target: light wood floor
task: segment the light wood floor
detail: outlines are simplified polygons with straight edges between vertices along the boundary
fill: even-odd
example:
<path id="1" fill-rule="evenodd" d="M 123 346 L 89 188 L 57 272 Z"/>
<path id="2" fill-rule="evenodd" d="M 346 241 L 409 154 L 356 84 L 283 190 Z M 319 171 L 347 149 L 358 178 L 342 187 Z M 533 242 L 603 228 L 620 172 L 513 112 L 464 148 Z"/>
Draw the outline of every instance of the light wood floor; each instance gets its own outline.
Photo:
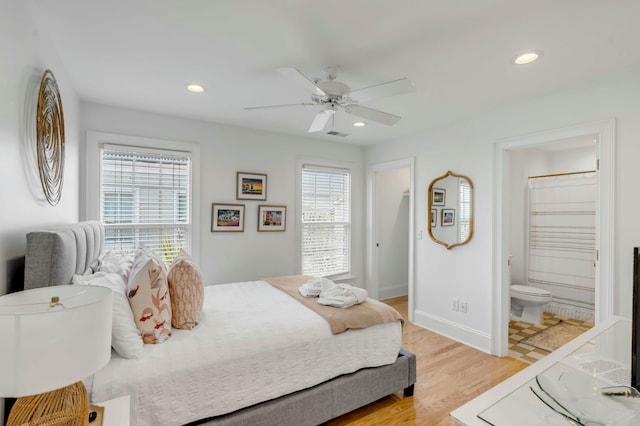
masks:
<path id="1" fill-rule="evenodd" d="M 457 425 L 448 415 L 451 411 L 526 367 L 528 364 L 508 357 L 502 358 L 492 356 L 412 324 L 406 320 L 403 333 L 403 347 L 417 356 L 417 380 L 413 397 L 402 398 L 402 392 L 384 398 L 367 406 L 326 423 L 327 426 L 351 425 Z M 407 297 L 401 297 L 385 301 L 407 318 Z"/>

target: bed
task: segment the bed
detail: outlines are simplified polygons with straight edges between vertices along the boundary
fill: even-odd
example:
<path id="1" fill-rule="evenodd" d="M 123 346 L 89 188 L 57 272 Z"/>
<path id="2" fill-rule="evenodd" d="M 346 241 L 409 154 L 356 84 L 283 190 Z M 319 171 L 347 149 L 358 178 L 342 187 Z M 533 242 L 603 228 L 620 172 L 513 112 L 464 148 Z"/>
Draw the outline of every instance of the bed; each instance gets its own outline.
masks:
<path id="1" fill-rule="evenodd" d="M 207 286 L 201 324 L 192 330 L 173 330 L 173 335 L 164 344 L 144 345 L 144 353 L 137 359 L 124 359 L 114 352 L 108 365 L 86 382 L 92 400 L 98 402 L 124 395 L 131 396 L 131 425 L 163 424 L 258 425 L 313 425 L 322 423 L 399 391 L 411 397 L 416 379 L 415 356 L 400 347 L 402 331 L 399 321 L 333 335 L 324 319 L 285 293 L 262 280 L 249 282 Z M 89 221 L 28 233 L 25 261 L 25 289 L 70 283 L 75 274 L 92 274 L 96 261 L 104 251 L 104 230 L 100 222 Z"/>

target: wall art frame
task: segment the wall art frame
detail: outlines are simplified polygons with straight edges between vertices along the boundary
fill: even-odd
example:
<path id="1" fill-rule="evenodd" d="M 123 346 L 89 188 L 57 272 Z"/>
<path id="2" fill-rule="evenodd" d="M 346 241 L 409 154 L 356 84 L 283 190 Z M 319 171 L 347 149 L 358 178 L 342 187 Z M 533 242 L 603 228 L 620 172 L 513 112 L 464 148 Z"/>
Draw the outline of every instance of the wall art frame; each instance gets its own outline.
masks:
<path id="1" fill-rule="evenodd" d="M 266 201 L 267 197 L 267 175 L 259 173 L 237 172 L 236 177 L 236 200 L 251 200 Z"/>
<path id="2" fill-rule="evenodd" d="M 282 232 L 286 231 L 286 206 L 264 205 L 258 205 L 258 232 Z"/>
<path id="3" fill-rule="evenodd" d="M 448 209 L 442 209 L 441 212 L 442 217 L 441 218 L 441 226 L 454 226 L 455 224 L 455 209 L 451 208 L 446 208 Z"/>
<path id="4" fill-rule="evenodd" d="M 245 204 L 231 204 L 213 203 L 212 206 L 211 232 L 244 232 L 244 220 Z"/>
<path id="5" fill-rule="evenodd" d="M 432 191 L 432 205 L 435 206 L 445 206 L 446 202 L 446 191 L 445 189 L 437 188 L 433 188 Z"/>

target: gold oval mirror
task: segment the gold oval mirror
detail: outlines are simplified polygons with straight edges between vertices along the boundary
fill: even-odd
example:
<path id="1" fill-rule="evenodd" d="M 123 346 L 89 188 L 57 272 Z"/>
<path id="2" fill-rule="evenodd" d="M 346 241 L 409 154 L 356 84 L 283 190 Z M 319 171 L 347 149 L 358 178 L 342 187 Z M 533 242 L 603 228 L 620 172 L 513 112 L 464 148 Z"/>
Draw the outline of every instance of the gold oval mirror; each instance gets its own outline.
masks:
<path id="1" fill-rule="evenodd" d="M 428 210 L 430 214 L 428 220 L 428 232 L 433 241 L 444 246 L 448 249 L 465 244 L 470 241 L 473 234 L 473 184 L 468 177 L 448 171 L 445 175 L 438 177 L 431 182 L 428 192 Z"/>

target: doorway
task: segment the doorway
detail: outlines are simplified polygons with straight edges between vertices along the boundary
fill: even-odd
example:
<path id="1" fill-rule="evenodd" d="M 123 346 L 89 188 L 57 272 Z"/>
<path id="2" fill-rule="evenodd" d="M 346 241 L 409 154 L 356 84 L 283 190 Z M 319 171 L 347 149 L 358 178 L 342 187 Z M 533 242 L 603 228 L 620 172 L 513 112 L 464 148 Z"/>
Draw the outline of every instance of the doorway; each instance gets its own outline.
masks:
<path id="1" fill-rule="evenodd" d="M 613 313 L 613 267 L 614 263 L 613 226 L 613 174 L 615 122 L 611 120 L 515 138 L 496 143 L 496 204 L 494 248 L 494 270 L 495 274 L 493 303 L 496 308 L 492 310 L 492 353 L 501 356 L 508 355 L 508 326 L 510 314 L 510 257 L 514 237 L 510 219 L 514 198 L 512 192 L 510 168 L 517 155 L 526 149 L 561 146 L 563 142 L 590 139 L 595 140 L 597 177 L 596 190 L 596 211 L 595 314 L 594 319 L 596 324 L 610 317 Z"/>
<path id="2" fill-rule="evenodd" d="M 414 167 L 414 158 L 400 160 L 370 165 L 368 173 L 367 244 L 367 288 L 372 298 L 385 299 L 407 295 L 409 321 L 413 320 L 413 307 L 414 197 L 413 183 Z"/>

